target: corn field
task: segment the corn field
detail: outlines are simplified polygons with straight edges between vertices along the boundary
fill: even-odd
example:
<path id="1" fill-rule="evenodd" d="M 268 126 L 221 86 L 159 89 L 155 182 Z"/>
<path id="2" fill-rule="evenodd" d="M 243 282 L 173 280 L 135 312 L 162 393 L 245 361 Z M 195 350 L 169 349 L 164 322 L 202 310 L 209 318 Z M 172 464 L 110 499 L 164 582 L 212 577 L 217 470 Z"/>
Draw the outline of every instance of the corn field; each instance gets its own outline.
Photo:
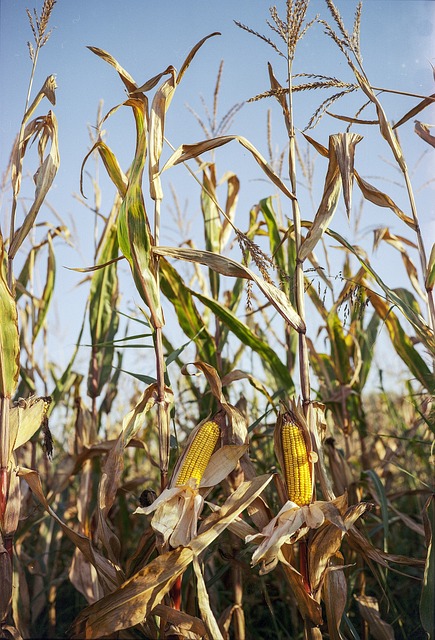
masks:
<path id="1" fill-rule="evenodd" d="M 247 102 L 264 108 L 265 130 L 262 148 L 235 132 L 241 104 L 232 106 L 219 122 L 218 101 L 224 66 L 221 62 L 207 119 L 192 110 L 199 136 L 174 148 L 164 134 L 178 86 L 195 73 L 195 63 L 220 33 L 207 34 L 194 45 L 184 33 L 187 55 L 138 83 L 113 55 L 93 42 L 88 55 L 113 74 L 113 85 L 119 88 L 119 103 L 106 111 L 96 103 L 97 119 L 77 173 L 81 192 L 77 197 L 94 225 L 95 253 L 89 264 L 77 258 L 74 275 L 83 295 L 80 332 L 65 365 L 50 358 L 52 310 L 62 276 L 56 255 L 79 230 L 44 222 L 63 152 L 56 112 L 57 79 L 53 72 L 38 89 L 35 82 L 37 65 L 50 65 L 50 37 L 56 21 L 56 0 L 43 0 L 40 9 L 28 9 L 30 66 L 28 94 L 8 166 L 3 168 L 0 232 L 0 638 L 299 639 L 435 638 L 434 474 L 435 244 L 422 233 L 414 172 L 408 165 L 400 133 L 410 128 L 433 168 L 434 134 L 421 118 L 432 109 L 435 97 L 373 86 L 363 65 L 363 4 L 355 1 L 353 23 L 347 24 L 333 0 L 315 1 L 316 16 L 307 0 L 283 0 L 278 7 L 264 8 L 264 33 L 237 21 L 238 35 L 264 47 L 269 83 Z M 300 46 L 318 28 L 337 53 L 337 76 L 294 72 Z M 403 190 L 401 202 L 358 168 L 366 135 L 382 146 Z M 240 178 L 220 161 L 222 148 L 242 149 L 245 164 L 261 174 L 264 195 L 247 212 L 239 206 Z M 177 166 L 192 184 L 198 204 L 201 245 L 190 234 L 178 194 L 166 181 Z M 351 226 L 358 226 L 364 206 L 376 211 L 378 221 L 371 254 L 349 238 Z M 133 151 L 126 167 L 106 138 L 120 109 L 132 118 L 124 134 Z M 397 253 L 403 274 L 401 287 L 389 285 L 388 271 L 375 256 L 387 250 Z M 380 341 L 404 375 L 386 384 L 376 359 Z M 382 102 L 396 92 L 413 104 L 393 123 Z M 100 208 L 100 175 L 104 173 L 117 191 L 109 211 Z M 300 101 L 308 95 L 313 105 L 303 132 L 295 126 Z M 273 150 L 272 107 L 287 135 L 278 151 Z M 24 203 L 22 184 L 29 170 L 34 178 L 34 197 Z M 162 244 L 163 227 L 173 224 L 179 243 Z M 350 227 L 336 226 L 338 208 L 345 210 Z M 315 134 L 320 120 L 330 128 L 327 141 Z"/>

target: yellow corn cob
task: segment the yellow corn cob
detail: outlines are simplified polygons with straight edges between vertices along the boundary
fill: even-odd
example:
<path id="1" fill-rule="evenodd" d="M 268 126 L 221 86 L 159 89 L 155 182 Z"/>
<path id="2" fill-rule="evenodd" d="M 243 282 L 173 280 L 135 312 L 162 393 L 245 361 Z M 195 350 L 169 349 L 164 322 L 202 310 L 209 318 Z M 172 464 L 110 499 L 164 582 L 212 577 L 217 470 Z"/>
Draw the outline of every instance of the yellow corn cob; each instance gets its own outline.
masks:
<path id="1" fill-rule="evenodd" d="M 284 472 L 288 495 L 289 499 L 294 502 L 299 506 L 307 505 L 311 502 L 312 494 L 312 484 L 307 447 L 302 430 L 295 422 L 286 421 L 282 426 L 281 435 L 282 450 L 284 465 L 283 473 Z"/>
<path id="2" fill-rule="evenodd" d="M 185 484 L 192 478 L 196 480 L 198 487 L 220 436 L 220 429 L 217 423 L 213 421 L 207 421 L 198 430 L 185 454 L 183 462 L 176 481 L 176 487 Z"/>

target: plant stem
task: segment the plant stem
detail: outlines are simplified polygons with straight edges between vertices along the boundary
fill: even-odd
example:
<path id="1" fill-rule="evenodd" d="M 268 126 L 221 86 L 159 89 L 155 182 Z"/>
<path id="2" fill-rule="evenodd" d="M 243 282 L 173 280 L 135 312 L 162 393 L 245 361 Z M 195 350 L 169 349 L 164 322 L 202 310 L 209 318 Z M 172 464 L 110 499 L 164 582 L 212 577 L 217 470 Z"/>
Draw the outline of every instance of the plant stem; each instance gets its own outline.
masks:
<path id="1" fill-rule="evenodd" d="M 155 327 L 155 334 L 156 377 L 157 381 L 157 408 L 159 439 L 159 455 L 160 473 L 161 491 L 165 488 L 167 483 L 170 443 L 170 438 L 168 412 L 165 400 L 165 366 L 163 348 L 163 344 L 162 327 Z M 156 197 L 154 211 L 154 238 L 155 246 L 159 245 L 160 225 L 160 212 L 161 200 Z M 160 286 L 159 257 L 155 255 L 155 274 L 157 291 L 160 292 Z"/>

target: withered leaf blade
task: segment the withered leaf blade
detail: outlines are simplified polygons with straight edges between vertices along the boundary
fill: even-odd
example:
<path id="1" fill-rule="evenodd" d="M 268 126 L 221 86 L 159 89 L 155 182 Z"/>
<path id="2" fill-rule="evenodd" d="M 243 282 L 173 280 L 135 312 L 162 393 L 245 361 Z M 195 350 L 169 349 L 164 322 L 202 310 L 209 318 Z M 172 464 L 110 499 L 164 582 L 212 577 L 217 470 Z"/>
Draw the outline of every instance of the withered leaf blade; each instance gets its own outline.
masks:
<path id="1" fill-rule="evenodd" d="M 179 84 L 184 74 L 198 51 L 207 40 L 215 36 L 221 35 L 221 32 L 213 32 L 200 40 L 191 50 L 184 61 L 178 74 L 176 81 L 177 84 Z"/>
<path id="2" fill-rule="evenodd" d="M 342 184 L 340 169 L 335 149 L 336 143 L 334 136 L 330 136 L 329 141 L 329 149 L 328 153 L 329 161 L 322 199 L 312 225 L 308 233 L 299 250 L 298 259 L 303 262 L 313 250 L 329 226 L 332 220 L 337 206 Z"/>
<path id="3" fill-rule="evenodd" d="M 435 136 L 430 134 L 430 125 L 423 123 L 419 121 L 415 121 L 415 125 L 414 130 L 416 134 L 430 145 L 435 147 Z"/>
<path id="4" fill-rule="evenodd" d="M 84 555 L 89 562 L 95 566 L 102 586 L 106 593 L 114 590 L 122 581 L 122 574 L 121 570 L 103 556 L 94 548 L 90 539 L 83 535 L 78 533 L 66 525 L 51 508 L 47 501 L 43 492 L 39 474 L 35 471 L 27 469 L 19 466 L 17 474 L 27 482 L 33 493 L 41 503 L 46 511 L 56 520 L 65 534 Z"/>
<path id="5" fill-rule="evenodd" d="M 343 640 L 343 636 L 340 632 L 340 626 L 343 614 L 345 610 L 347 597 L 347 584 L 345 575 L 343 570 L 339 568 L 343 565 L 343 558 L 339 552 L 330 560 L 330 568 L 325 575 L 325 580 L 323 588 L 323 594 L 329 635 L 332 640 Z"/>
<path id="6" fill-rule="evenodd" d="M 393 129 L 397 128 L 406 122 L 419 113 L 427 107 L 434 104 L 435 100 L 435 93 L 421 101 L 414 107 L 405 114 L 398 122 L 394 124 Z"/>
<path id="7" fill-rule="evenodd" d="M 379 606 L 377 598 L 363 594 L 359 596 L 354 596 L 358 604 L 359 611 L 362 617 L 368 624 L 372 636 L 378 640 L 394 640 L 395 637 L 393 627 L 382 619 L 379 610 Z"/>
<path id="8" fill-rule="evenodd" d="M 193 559 L 193 551 L 189 548 L 179 548 L 160 555 L 118 588 L 81 612 L 74 623 L 74 638 L 98 638 L 111 635 L 118 630 L 131 627 L 143 621 L 157 605 L 159 605 L 179 575 L 181 575 Z"/>
<path id="9" fill-rule="evenodd" d="M 57 120 L 53 112 L 49 111 L 47 115 L 44 119 L 44 130 L 43 135 L 51 139 L 51 147 L 49 153 L 36 172 L 34 176 L 35 186 L 35 197 L 30 209 L 26 216 L 22 225 L 15 234 L 12 240 L 9 251 L 9 258 L 13 258 L 29 233 L 33 226 L 39 211 L 53 182 L 60 164 L 60 159 L 58 145 L 58 127 Z"/>
<path id="10" fill-rule="evenodd" d="M 214 640 L 224 640 L 222 634 L 212 610 L 210 604 L 209 596 L 206 587 L 203 575 L 197 557 L 194 557 L 193 562 L 193 566 L 197 582 L 197 590 L 198 602 L 201 613 L 202 619 L 207 629 L 210 638 Z"/>
<path id="11" fill-rule="evenodd" d="M 401 210 L 388 195 L 378 189 L 366 181 L 355 171 L 354 173 L 356 181 L 365 199 L 378 206 L 389 208 L 404 222 L 411 228 L 415 229 L 415 222 Z"/>
<path id="12" fill-rule="evenodd" d="M 332 145 L 333 145 L 340 171 L 343 188 L 343 192 L 347 215 L 350 219 L 351 210 L 352 190 L 354 174 L 354 161 L 356 144 L 362 140 L 362 136 L 354 133 L 341 133 L 332 136 Z"/>
<path id="13" fill-rule="evenodd" d="M 223 275 L 234 277 L 240 277 L 254 281 L 270 302 L 285 320 L 298 331 L 303 333 L 306 329 L 305 324 L 282 291 L 272 284 L 270 284 L 243 265 L 225 256 L 206 251 L 187 248 L 168 247 L 160 246 L 153 246 L 151 251 L 155 254 L 189 261 L 205 265 Z"/>
<path id="14" fill-rule="evenodd" d="M 173 166 L 191 159 L 196 158 L 202 154 L 215 149 L 228 143 L 234 140 L 238 142 L 251 153 L 258 164 L 273 183 L 288 197 L 293 200 L 296 199 L 295 195 L 291 192 L 275 172 L 259 151 L 244 137 L 235 135 L 226 135 L 202 141 L 198 143 L 182 145 L 173 153 L 164 166 L 161 171 L 162 172 Z"/>
<path id="15" fill-rule="evenodd" d="M 114 57 L 104 50 L 97 47 L 91 46 L 86 47 L 95 54 L 104 60 L 109 64 L 115 68 L 127 89 L 129 93 L 133 93 L 137 89 L 137 85 L 132 77 L 118 62 Z"/>

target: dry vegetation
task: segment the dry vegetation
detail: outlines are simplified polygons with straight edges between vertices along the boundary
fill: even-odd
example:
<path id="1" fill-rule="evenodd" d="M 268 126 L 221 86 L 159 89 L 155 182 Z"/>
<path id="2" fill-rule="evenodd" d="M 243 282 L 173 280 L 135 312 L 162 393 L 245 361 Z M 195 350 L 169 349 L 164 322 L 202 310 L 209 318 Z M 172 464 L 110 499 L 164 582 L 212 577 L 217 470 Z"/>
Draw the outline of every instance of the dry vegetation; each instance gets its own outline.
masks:
<path id="1" fill-rule="evenodd" d="M 252 100 L 278 100 L 288 135 L 286 151 L 268 162 L 247 139 L 226 133 L 239 104 L 218 121 L 216 112 L 222 66 L 208 123 L 197 116 L 206 138 L 198 143 L 181 145 L 163 165 L 164 127 L 172 97 L 190 64 L 212 34 L 199 41 L 177 71 L 172 65 L 140 87 L 109 53 L 92 46 L 91 51 L 114 68 L 114 82 L 122 81 L 129 97 L 122 103 L 133 115 L 136 149 L 129 168 L 123 169 L 101 133 L 113 111 L 99 118 L 98 132 L 83 163 L 82 175 L 89 159 L 99 157 L 118 192 L 109 215 L 105 217 L 92 268 L 81 269 L 90 292 L 84 315 L 92 339 L 87 380 L 76 361 L 78 346 L 65 370 L 41 358 L 56 275 L 55 245 L 68 239 L 68 228 L 34 227 L 59 166 L 57 121 L 53 111 L 40 115 L 47 98 L 55 106 L 56 83 L 51 75 L 33 100 L 32 83 L 39 52 L 49 41 L 49 23 L 55 0 L 44 0 L 41 13 L 27 12 L 34 40 L 29 46 L 32 68 L 26 109 L 8 167 L 12 204 L 0 236 L 0 541 L 2 638 L 236 638 L 434 638 L 433 464 L 434 320 L 435 249 L 426 255 L 409 173 L 396 131 L 431 104 L 434 96 L 423 98 L 393 128 L 363 67 L 360 49 L 361 4 L 349 31 L 332 0 L 326 0 L 322 17 L 307 22 L 308 0 L 287 0 L 283 16 L 272 7 L 265 36 L 239 23 L 240 29 L 268 43 L 276 55 L 277 69 L 269 65 L 270 87 Z M 365 200 L 392 211 L 400 220 L 405 235 L 394 235 L 385 224 L 376 234 L 376 246 L 388 243 L 400 252 L 410 282 L 394 290 L 370 265 L 370 257 L 334 229 L 334 214 L 342 197 L 349 218 L 355 215 L 352 195 L 355 184 Z M 205 246 L 161 246 L 162 173 L 181 163 L 196 177 L 203 216 Z M 217 151 L 223 145 L 241 143 L 269 180 L 264 197 L 251 211 L 246 232 L 238 206 L 239 179 L 224 171 L 225 203 L 218 204 Z M 405 210 L 356 172 L 359 132 L 376 126 L 401 174 L 408 196 Z M 331 90 L 332 94 L 313 111 L 310 129 L 345 95 L 358 91 L 364 111 L 334 119 L 328 149 L 308 134 L 297 142 L 293 123 L 299 91 Z M 353 81 L 324 76 L 292 75 L 299 39 L 309 38 L 312 23 L 320 24 L 351 70 Z M 366 389 L 380 327 L 386 327 L 393 348 L 408 372 L 408 382 L 394 394 Z M 312 220 L 299 208 L 299 180 L 314 180 L 301 143 L 327 160 L 323 192 Z M 31 140 L 37 139 L 40 162 L 35 178 L 35 199 L 22 221 L 16 215 L 26 154 Z M 120 336 L 120 321 L 124 318 L 119 296 L 119 261 L 127 262 L 142 306 L 129 318 L 128 335 Z M 145 339 L 155 355 L 155 367 L 131 378 L 121 376 L 124 346 Z M 344 249 L 342 279 L 332 279 L 322 264 L 325 233 Z M 163 300 L 187 338 L 187 344 L 174 344 L 162 310 Z M 35 270 L 46 256 L 46 279 L 40 295 L 34 293 Z M 63 441 L 53 443 L 48 424 L 52 413 L 62 425 Z M 429 126 L 417 121 L 416 134 L 435 147 Z M 326 338 L 320 351 L 317 330 Z M 412 253 L 421 260 L 415 268 Z"/>

